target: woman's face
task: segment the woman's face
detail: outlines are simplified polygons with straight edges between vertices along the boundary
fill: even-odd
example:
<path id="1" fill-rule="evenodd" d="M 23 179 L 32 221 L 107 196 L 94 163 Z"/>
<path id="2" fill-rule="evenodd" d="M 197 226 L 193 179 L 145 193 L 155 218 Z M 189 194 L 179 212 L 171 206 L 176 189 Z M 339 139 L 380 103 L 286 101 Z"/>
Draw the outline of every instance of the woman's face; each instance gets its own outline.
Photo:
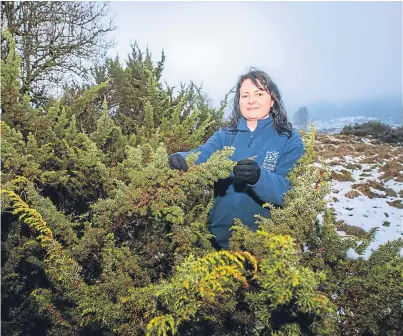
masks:
<path id="1" fill-rule="evenodd" d="M 265 91 L 258 88 L 250 79 L 245 79 L 242 83 L 240 90 L 240 109 L 241 113 L 247 120 L 252 121 L 259 120 L 269 115 L 270 109 L 274 105 L 274 101 L 269 93 Z"/>

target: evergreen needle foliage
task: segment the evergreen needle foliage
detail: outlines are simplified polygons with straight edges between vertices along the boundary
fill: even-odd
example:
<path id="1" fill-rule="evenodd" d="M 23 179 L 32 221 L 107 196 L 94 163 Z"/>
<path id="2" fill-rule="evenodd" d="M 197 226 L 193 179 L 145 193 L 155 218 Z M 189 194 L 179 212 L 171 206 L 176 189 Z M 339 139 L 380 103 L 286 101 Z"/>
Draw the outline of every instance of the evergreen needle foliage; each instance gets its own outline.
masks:
<path id="1" fill-rule="evenodd" d="M 226 101 L 219 110 L 210 108 L 200 89 L 193 85 L 182 85 L 175 97 L 173 87 L 163 87 L 160 80 L 165 58 L 154 64 L 148 51 L 144 55 L 135 44 L 125 68 L 118 60 L 109 60 L 95 71 L 96 85 L 67 87 L 62 97 L 49 100 L 38 109 L 20 87 L 20 60 L 11 35 L 2 30 L 7 53 L 2 59 L 1 85 L 2 89 L 2 168 L 2 330 L 4 335 L 338 335 L 396 335 L 401 328 L 402 258 L 399 253 L 403 243 L 399 240 L 384 245 L 367 260 L 345 258 L 350 248 L 361 254 L 377 232 L 373 231 L 361 237 L 339 236 L 336 231 L 334 214 L 326 208 L 325 198 L 329 191 L 330 171 L 314 152 L 315 130 L 303 135 L 306 152 L 288 176 L 293 187 L 286 195 L 283 209 L 267 204 L 272 214 L 271 218 L 258 218 L 259 230 L 253 233 L 236 218 L 229 250 L 217 251 L 212 247 L 208 225 L 208 215 L 212 205 L 214 182 L 229 176 L 235 163 L 229 159 L 234 149 L 229 146 L 215 153 L 204 164 L 196 165 L 198 153 L 187 156 L 188 172 L 168 169 L 168 154 L 197 147 L 223 124 L 222 114 Z"/>

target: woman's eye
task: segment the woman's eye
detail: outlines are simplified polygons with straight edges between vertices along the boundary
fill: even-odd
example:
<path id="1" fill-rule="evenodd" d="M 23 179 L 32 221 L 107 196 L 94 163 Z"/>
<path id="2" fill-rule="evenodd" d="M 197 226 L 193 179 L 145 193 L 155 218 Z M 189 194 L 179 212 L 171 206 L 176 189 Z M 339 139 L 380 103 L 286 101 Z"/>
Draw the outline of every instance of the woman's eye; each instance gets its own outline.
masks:
<path id="1" fill-rule="evenodd" d="M 241 98 L 243 98 L 243 99 L 248 97 L 246 95 L 242 95 Z"/>

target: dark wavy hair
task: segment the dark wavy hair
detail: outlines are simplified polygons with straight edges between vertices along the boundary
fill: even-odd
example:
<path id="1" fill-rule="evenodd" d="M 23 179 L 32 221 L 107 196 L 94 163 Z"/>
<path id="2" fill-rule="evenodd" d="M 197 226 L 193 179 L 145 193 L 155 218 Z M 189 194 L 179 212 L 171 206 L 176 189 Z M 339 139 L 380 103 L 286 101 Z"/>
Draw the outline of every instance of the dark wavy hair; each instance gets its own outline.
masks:
<path id="1" fill-rule="evenodd" d="M 291 138 L 292 133 L 292 125 L 287 118 L 287 113 L 279 90 L 277 86 L 270 77 L 263 71 L 255 68 L 251 68 L 248 72 L 240 76 L 236 85 L 233 89 L 233 92 L 235 89 L 235 96 L 233 99 L 233 111 L 230 118 L 230 122 L 228 130 L 237 132 L 237 124 L 242 115 L 240 109 L 239 103 L 240 99 L 240 89 L 242 84 L 246 79 L 250 79 L 258 88 L 269 93 L 274 101 L 273 107 L 271 108 L 270 113 L 274 121 L 274 127 L 279 135 L 284 134 Z"/>

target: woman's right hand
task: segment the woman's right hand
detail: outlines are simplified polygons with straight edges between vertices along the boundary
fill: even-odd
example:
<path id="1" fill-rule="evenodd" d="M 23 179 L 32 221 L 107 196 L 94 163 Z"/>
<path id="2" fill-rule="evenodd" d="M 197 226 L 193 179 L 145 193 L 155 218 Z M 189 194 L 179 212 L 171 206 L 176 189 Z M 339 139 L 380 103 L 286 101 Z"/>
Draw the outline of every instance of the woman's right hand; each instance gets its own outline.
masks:
<path id="1" fill-rule="evenodd" d="M 169 166 L 171 169 L 175 169 L 183 171 L 187 171 L 188 170 L 188 166 L 184 157 L 181 155 L 177 153 L 173 154 L 168 157 Z"/>

